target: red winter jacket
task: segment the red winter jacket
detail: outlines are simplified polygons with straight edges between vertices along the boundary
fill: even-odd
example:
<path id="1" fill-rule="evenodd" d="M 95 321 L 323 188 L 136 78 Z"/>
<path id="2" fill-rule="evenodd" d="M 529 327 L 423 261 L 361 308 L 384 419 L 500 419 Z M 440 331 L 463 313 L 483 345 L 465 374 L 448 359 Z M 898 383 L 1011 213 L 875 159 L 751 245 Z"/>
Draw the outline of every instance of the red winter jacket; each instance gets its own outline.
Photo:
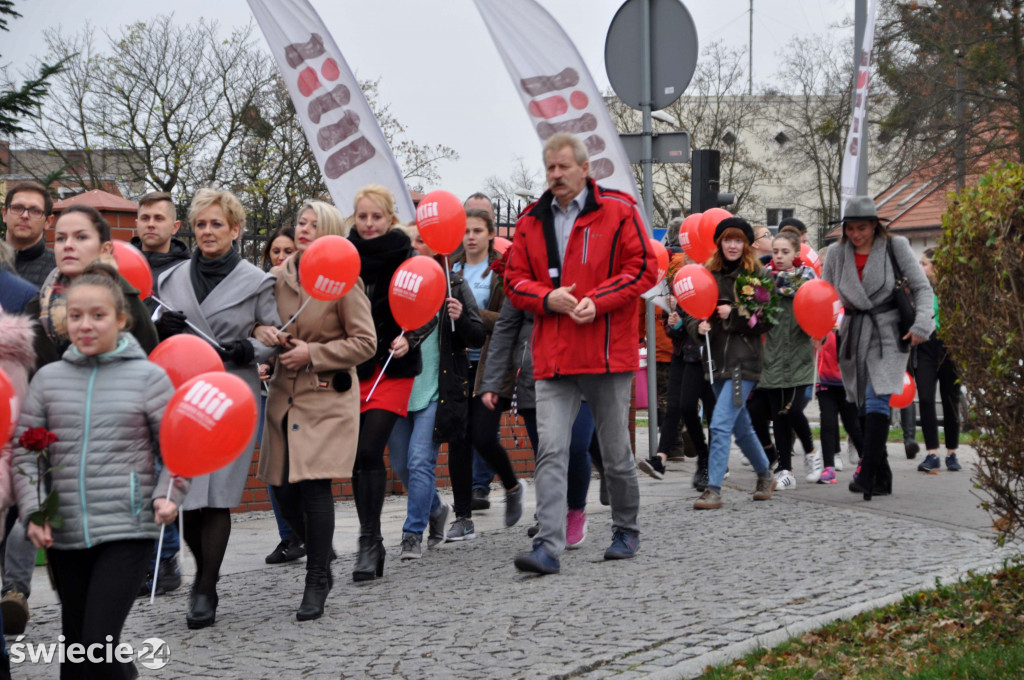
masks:
<path id="1" fill-rule="evenodd" d="M 637 298 L 655 285 L 657 274 L 656 258 L 632 197 L 624 193 L 599 187 L 588 178 L 586 202 L 569 235 L 564 261 L 560 263 L 551 204 L 554 197 L 549 190 L 534 204 L 528 207 L 517 223 L 510 259 L 505 272 L 506 294 L 513 306 L 534 314 L 533 350 L 535 379 L 545 379 L 560 375 L 635 372 L 638 366 Z M 547 312 L 546 296 L 556 288 L 576 284 L 573 294 L 579 300 L 589 296 L 596 305 L 596 317 L 590 324 L 578 325 L 567 315 Z"/>

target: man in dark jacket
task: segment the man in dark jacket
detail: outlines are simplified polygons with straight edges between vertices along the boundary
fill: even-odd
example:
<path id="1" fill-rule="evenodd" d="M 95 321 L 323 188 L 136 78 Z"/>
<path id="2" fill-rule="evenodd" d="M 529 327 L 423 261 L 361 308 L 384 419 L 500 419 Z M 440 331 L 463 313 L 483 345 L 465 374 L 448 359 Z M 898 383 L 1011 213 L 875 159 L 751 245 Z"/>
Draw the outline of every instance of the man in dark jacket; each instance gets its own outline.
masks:
<path id="1" fill-rule="evenodd" d="M 176 208 L 170 195 L 163 192 L 151 192 L 140 198 L 137 216 L 136 236 L 131 239 L 131 243 L 142 251 L 150 266 L 155 283 L 163 272 L 175 264 L 190 257 L 188 246 L 181 240 L 175 237 L 180 227 L 180 222 L 176 217 Z M 155 311 L 157 303 L 150 298 L 144 301 L 151 312 Z"/>
<path id="2" fill-rule="evenodd" d="M 539 441 L 535 478 L 539 530 L 531 552 L 516 556 L 515 566 L 522 571 L 546 574 L 560 571 L 559 556 L 565 547 L 569 432 L 582 398 L 587 400 L 594 416 L 612 507 L 613 541 L 604 556 L 607 560 L 633 557 L 639 545 L 639 490 L 628 432 L 628 416 L 632 378 L 638 366 L 638 340 L 636 330 L 636 300 L 656 283 L 656 260 L 632 196 L 600 187 L 589 176 L 590 166 L 586 146 L 572 134 L 558 133 L 546 140 L 543 153 L 549 190 L 518 220 L 505 282 L 507 296 L 516 307 L 534 314 L 533 352 Z"/>
<path id="3" fill-rule="evenodd" d="M 15 249 L 15 270 L 18 275 L 37 287 L 41 286 L 56 264 L 54 252 L 47 248 L 44 236 L 45 230 L 53 226 L 55 219 L 52 213 L 53 201 L 45 187 L 35 182 L 28 181 L 18 183 L 12 186 L 6 196 L 1 212 L 6 225 L 6 242 Z"/>

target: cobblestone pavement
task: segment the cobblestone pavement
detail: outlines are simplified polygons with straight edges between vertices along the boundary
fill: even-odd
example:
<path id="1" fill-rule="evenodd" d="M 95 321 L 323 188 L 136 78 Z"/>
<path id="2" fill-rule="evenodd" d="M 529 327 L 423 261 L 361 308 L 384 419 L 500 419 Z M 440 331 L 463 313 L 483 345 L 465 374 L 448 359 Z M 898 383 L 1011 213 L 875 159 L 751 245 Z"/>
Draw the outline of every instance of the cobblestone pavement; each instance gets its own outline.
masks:
<path id="1" fill-rule="evenodd" d="M 514 554 L 529 547 L 526 518 L 510 530 L 501 526 L 502 493 L 492 492 L 493 509 L 477 515 L 478 538 L 429 551 L 421 560 L 400 562 L 396 558 L 405 498 L 389 499 L 385 509 L 389 554 L 384 578 L 361 586 L 349 579 L 354 544 L 354 508 L 345 502 L 338 505 L 340 559 L 335 564 L 335 582 L 324 619 L 299 624 L 294 616 L 302 591 L 303 562 L 267 568 L 261 558 L 278 542 L 270 518 L 237 518 L 219 594 L 216 626 L 196 632 L 185 628 L 186 587 L 155 601 L 139 600 L 127 621 L 123 641 L 138 646 L 144 638 L 162 638 L 171 650 L 170 664 L 159 670 L 139 669 L 146 678 L 585 678 L 694 677 L 707 663 L 719 663 L 750 650 L 759 640 L 771 644 L 834 619 L 899 598 L 903 592 L 995 567 L 1021 547 L 997 548 L 972 492 L 969 472 L 923 475 L 892 446 L 896 495 L 866 503 L 847 491 L 848 470 L 837 485 L 804 485 L 761 504 L 750 501 L 755 477 L 734 452 L 722 511 L 698 512 L 690 507 L 697 494 L 688 487 L 693 462 L 672 462 L 664 482 L 641 475 L 641 550 L 634 560 L 606 562 L 601 558 L 610 538 L 609 509 L 597 504 L 597 483 L 590 490 L 589 533 L 582 549 L 563 554 L 561 575 L 541 577 L 518 574 L 511 565 Z M 37 572 L 27 642 L 52 643 L 59 633 L 59 613 L 42 575 Z M 16 664 L 14 678 L 54 678 L 56 666 Z M 974 454 L 962 448 L 961 460 L 969 464 Z M 916 512 L 901 509 L 920 498 Z"/>

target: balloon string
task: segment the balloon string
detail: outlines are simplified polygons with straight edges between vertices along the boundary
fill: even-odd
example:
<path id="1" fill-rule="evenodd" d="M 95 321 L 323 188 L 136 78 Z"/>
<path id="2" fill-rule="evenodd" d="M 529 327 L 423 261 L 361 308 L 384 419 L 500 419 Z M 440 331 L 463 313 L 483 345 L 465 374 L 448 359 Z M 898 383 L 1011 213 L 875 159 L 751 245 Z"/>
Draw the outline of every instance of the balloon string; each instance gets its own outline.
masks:
<path id="1" fill-rule="evenodd" d="M 186 325 L 194 331 L 198 335 L 219 349 L 224 350 L 224 347 L 218 342 L 205 333 L 190 321 L 186 317 L 185 321 Z M 179 311 L 172 308 L 154 295 L 150 295 L 149 297 L 160 305 L 164 307 L 169 311 L 180 313 Z"/>
<path id="2" fill-rule="evenodd" d="M 710 331 L 709 329 L 708 333 L 705 333 L 705 337 L 707 352 L 707 357 L 709 372 L 709 381 L 712 386 L 714 382 L 713 369 L 711 354 L 710 337 L 709 339 Z"/>
<path id="3" fill-rule="evenodd" d="M 150 597 L 150 604 L 154 604 L 158 579 L 161 560 L 162 547 L 166 528 L 166 524 L 161 524 L 160 534 L 156 553 L 153 578 Z M 165 499 L 169 501 L 175 477 L 174 475 L 170 475 L 170 481 Z"/>
<path id="4" fill-rule="evenodd" d="M 450 268 L 447 254 L 445 254 L 445 272 L 447 287 L 447 293 L 449 298 L 452 297 L 450 276 L 449 272 Z M 453 318 L 451 321 L 452 332 L 454 333 L 455 329 L 455 322 Z"/>
<path id="5" fill-rule="evenodd" d="M 386 361 L 366 398 L 365 403 L 369 402 L 376 388 L 383 377 L 387 367 L 394 356 L 394 349 L 392 349 Z M 403 329 L 398 337 L 401 338 L 405 334 Z"/>
<path id="6" fill-rule="evenodd" d="M 295 313 L 291 317 L 288 321 L 283 324 L 278 330 L 280 332 L 289 326 L 301 313 L 313 298 L 308 296 L 307 298 Z"/>

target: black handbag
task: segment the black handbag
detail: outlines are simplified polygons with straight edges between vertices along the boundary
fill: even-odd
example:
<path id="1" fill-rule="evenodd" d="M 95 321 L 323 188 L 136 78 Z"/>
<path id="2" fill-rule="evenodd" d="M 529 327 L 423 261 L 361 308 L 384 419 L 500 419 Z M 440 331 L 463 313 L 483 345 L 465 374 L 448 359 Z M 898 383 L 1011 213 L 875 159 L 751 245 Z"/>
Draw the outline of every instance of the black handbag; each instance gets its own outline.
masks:
<path id="1" fill-rule="evenodd" d="M 916 304 L 909 280 L 902 272 L 892 251 L 890 239 L 887 243 L 887 251 L 894 270 L 895 282 L 893 293 L 893 300 L 898 311 L 899 318 L 898 323 L 900 343 L 909 345 L 909 341 L 903 341 L 902 338 L 909 332 L 913 325 L 916 317 Z"/>

